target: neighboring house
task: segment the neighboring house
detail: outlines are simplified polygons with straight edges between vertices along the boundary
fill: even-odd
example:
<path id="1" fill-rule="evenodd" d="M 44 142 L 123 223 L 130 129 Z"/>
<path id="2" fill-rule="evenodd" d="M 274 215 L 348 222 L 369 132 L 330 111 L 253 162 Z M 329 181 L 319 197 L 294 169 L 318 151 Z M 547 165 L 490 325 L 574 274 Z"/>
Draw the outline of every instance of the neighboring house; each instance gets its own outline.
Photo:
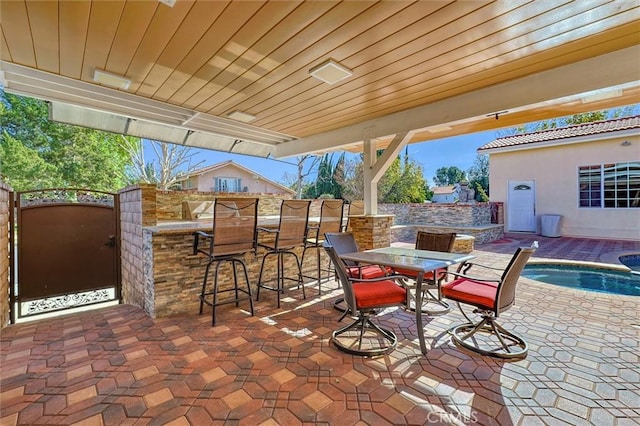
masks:
<path id="1" fill-rule="evenodd" d="M 435 203 L 451 203 L 455 202 L 458 198 L 458 193 L 459 185 L 451 185 L 449 186 L 441 186 L 433 188 L 433 195 L 431 201 Z"/>
<path id="2" fill-rule="evenodd" d="M 194 190 L 208 192 L 238 192 L 261 193 L 286 194 L 294 195 L 295 191 L 268 179 L 254 171 L 230 160 L 224 162 L 218 163 L 192 172 L 187 176 L 177 181 L 183 190 Z"/>
<path id="3" fill-rule="evenodd" d="M 539 232 L 541 216 L 546 215 L 545 223 L 550 223 L 560 215 L 559 235 L 583 237 L 640 240 L 640 116 L 635 116 L 500 138 L 479 148 L 479 153 L 489 154 L 491 201 L 505 203 L 505 231 Z"/>

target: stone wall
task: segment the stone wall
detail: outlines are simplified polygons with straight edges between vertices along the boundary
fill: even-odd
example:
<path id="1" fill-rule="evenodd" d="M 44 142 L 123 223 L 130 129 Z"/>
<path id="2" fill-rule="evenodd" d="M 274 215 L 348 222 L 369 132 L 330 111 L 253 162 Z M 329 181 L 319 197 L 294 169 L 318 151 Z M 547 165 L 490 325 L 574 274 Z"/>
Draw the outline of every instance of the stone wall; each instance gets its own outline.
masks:
<path id="1" fill-rule="evenodd" d="M 120 238 L 122 302 L 145 308 L 145 293 L 144 289 L 145 275 L 143 257 L 143 227 L 156 225 L 156 185 L 135 185 L 119 191 L 121 232 Z"/>
<path id="2" fill-rule="evenodd" d="M 192 230 L 178 230 L 154 232 L 150 230 L 144 230 L 144 249 L 145 269 L 153 272 L 145 278 L 145 310 L 153 317 L 164 317 L 183 313 L 194 315 L 199 312 L 199 300 L 207 259 L 204 255 L 193 255 L 192 249 L 193 239 Z M 259 248 L 257 255 L 247 254 L 242 257 L 247 266 L 249 278 L 255 302 L 259 272 L 262 260 L 266 252 L 263 248 Z M 228 262 L 221 266 L 219 277 L 219 289 L 223 290 L 232 288 L 232 273 Z M 308 250 L 303 266 L 304 275 L 316 275 L 316 250 Z M 264 271 L 264 280 L 275 279 L 277 256 L 272 255 L 268 258 Z M 259 304 L 268 304 L 276 308 L 276 292 L 261 289 Z M 285 276 L 295 276 L 296 270 L 295 261 L 292 256 L 285 256 Z M 233 296 L 233 292 L 219 293 L 219 300 L 224 300 Z M 326 255 L 321 249 L 322 263 L 323 267 L 329 264 Z M 214 271 L 212 268 L 209 277 L 208 292 L 212 287 Z M 318 289 L 315 285 L 306 289 L 308 297 Z M 249 310 L 249 301 L 244 301 L 239 303 L 242 309 Z M 240 286 L 246 289 L 242 273 L 238 274 Z M 302 254 L 302 247 L 294 250 L 300 258 Z M 206 306 L 205 313 L 211 316 L 211 308 Z M 297 291 L 294 297 L 301 297 Z M 307 277 L 306 282 L 313 281 Z M 294 284 L 289 281 L 288 286 Z"/>
<path id="3" fill-rule="evenodd" d="M 380 214 L 391 214 L 395 215 L 394 225 L 402 225 L 406 224 L 419 225 L 456 226 L 479 226 L 491 224 L 491 208 L 489 203 L 476 203 L 472 204 L 462 203 L 416 203 L 412 204 L 380 204 L 378 210 Z"/>
<path id="4" fill-rule="evenodd" d="M 0 181 L 0 328 L 6 327 L 10 321 L 10 280 L 9 243 L 9 218 L 10 204 L 9 206 L 11 188 Z"/>
<path id="5" fill-rule="evenodd" d="M 359 250 L 366 250 L 384 247 L 389 247 L 391 243 L 391 225 L 393 221 L 393 216 L 389 215 L 376 215 L 374 216 L 354 216 L 350 218 L 350 229 L 354 236 L 358 244 Z"/>
<path id="6" fill-rule="evenodd" d="M 157 216 L 157 220 L 182 220 L 182 201 L 211 201 L 220 196 L 228 197 L 251 198 L 260 198 L 258 205 L 259 211 L 259 215 L 278 215 L 280 210 L 280 205 L 283 199 L 291 199 L 290 195 L 274 194 L 232 193 L 226 193 L 222 195 L 215 192 L 200 192 L 189 190 L 183 191 L 157 191 L 157 205 L 156 210 Z"/>

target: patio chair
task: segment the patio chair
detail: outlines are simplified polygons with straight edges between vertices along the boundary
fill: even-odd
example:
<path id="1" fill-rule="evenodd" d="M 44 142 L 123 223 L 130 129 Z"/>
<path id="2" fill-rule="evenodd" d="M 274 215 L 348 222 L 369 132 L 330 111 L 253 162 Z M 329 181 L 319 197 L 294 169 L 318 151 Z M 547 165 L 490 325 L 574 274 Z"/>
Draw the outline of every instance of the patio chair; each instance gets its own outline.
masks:
<path id="1" fill-rule="evenodd" d="M 392 272 L 390 268 L 386 268 L 376 265 L 360 265 L 354 262 L 341 260 L 345 266 L 347 276 L 352 279 L 373 279 L 383 277 L 388 275 Z M 353 234 L 349 232 L 343 232 L 339 233 L 325 233 L 325 239 L 335 252 L 339 255 L 347 253 L 358 252 L 359 248 Z M 344 297 L 338 297 L 334 303 L 334 308 L 344 313 L 340 320 L 342 320 L 349 312 L 349 308 L 343 305 Z"/>
<path id="2" fill-rule="evenodd" d="M 304 241 L 304 247 L 301 264 L 304 265 L 304 260 L 308 250 L 312 249 L 316 251 L 317 269 L 317 276 L 304 276 L 316 279 L 318 284 L 318 294 L 321 294 L 321 275 L 322 271 L 321 264 L 321 251 L 324 240 L 325 233 L 335 233 L 340 231 L 342 224 L 343 208 L 344 200 L 327 199 L 322 201 L 321 208 L 320 219 L 318 225 L 308 226 L 307 231 L 307 235 Z M 331 273 L 332 271 L 327 267 L 325 271 Z"/>
<path id="3" fill-rule="evenodd" d="M 525 358 L 529 347 L 523 338 L 504 328 L 496 321 L 500 314 L 512 307 L 515 301 L 516 286 L 524 267 L 537 248 L 537 241 L 531 247 L 518 248 L 500 278 L 492 280 L 483 278 L 475 278 L 464 274 L 448 272 L 458 278 L 442 285 L 442 294 L 447 298 L 457 302 L 463 316 L 467 319 L 467 323 L 456 326 L 450 330 L 453 341 L 463 347 L 479 354 L 506 359 Z M 473 322 L 462 308 L 462 304 L 474 306 L 473 312 L 480 315 L 480 321 Z M 491 269 L 497 269 L 471 263 L 471 267 L 481 267 Z"/>
<path id="4" fill-rule="evenodd" d="M 256 299 L 258 302 L 261 288 L 277 292 L 277 307 L 280 308 L 281 295 L 285 290 L 285 280 L 293 281 L 302 286 L 303 298 L 306 299 L 300 260 L 293 250 L 304 245 L 307 229 L 310 200 L 283 200 L 281 204 L 279 226 L 275 229 L 258 227 L 258 231 L 264 234 L 273 234 L 273 241 L 259 241 L 258 245 L 268 250 L 263 258 L 259 274 Z M 276 276 L 271 280 L 263 280 L 266 259 L 275 255 L 277 259 Z M 285 276 L 284 269 L 284 255 L 292 256 L 297 264 L 296 278 Z M 273 287 L 267 284 L 272 281 L 276 281 Z"/>
<path id="5" fill-rule="evenodd" d="M 346 221 L 343 225 L 342 231 L 345 232 L 350 230 L 350 216 L 364 215 L 364 201 L 360 200 L 352 201 L 348 204 L 348 211 L 346 217 Z"/>
<path id="6" fill-rule="evenodd" d="M 382 355 L 393 350 L 397 344 L 397 337 L 391 330 L 381 327 L 373 322 L 372 319 L 380 309 L 396 306 L 404 306 L 406 299 L 406 289 L 394 280 L 387 277 L 381 277 L 373 279 L 367 279 L 353 278 L 348 274 L 346 266 L 330 243 L 328 238 L 323 245 L 334 265 L 336 273 L 344 291 L 344 299 L 350 310 L 357 317 L 352 323 L 340 328 L 332 333 L 332 342 L 340 350 L 353 355 L 372 356 Z M 343 320 L 343 315 L 339 321 Z"/>
<path id="7" fill-rule="evenodd" d="M 212 325 L 216 324 L 216 307 L 223 304 L 234 303 L 239 307 L 239 301 L 248 299 L 252 317 L 254 313 L 252 293 L 247 272 L 247 268 L 242 256 L 247 253 L 255 253 L 257 241 L 256 234 L 258 203 L 258 198 L 218 198 L 213 207 L 213 225 L 211 234 L 201 231 L 194 232 L 193 254 L 205 254 L 209 258 L 205 270 L 200 299 L 199 315 L 203 314 L 203 304 L 212 305 Z M 221 264 L 226 262 L 230 263 L 233 273 L 233 287 L 220 290 L 219 286 L 219 271 Z M 207 284 L 210 268 L 215 263 L 215 269 L 213 287 L 212 291 L 207 291 Z M 237 266 L 242 268 L 246 284 L 246 289 L 238 286 Z M 235 298 L 218 301 L 218 294 L 226 292 L 234 292 Z M 207 240 L 209 245 L 204 246 Z M 244 292 L 245 296 L 239 295 Z M 213 300 L 208 300 L 210 296 Z"/>
<path id="8" fill-rule="evenodd" d="M 451 310 L 447 303 L 442 300 L 440 289 L 443 281 L 447 278 L 448 268 L 442 268 L 432 272 L 424 274 L 422 287 L 423 291 L 422 298 L 423 303 L 421 311 L 429 315 L 440 315 L 448 313 Z M 455 242 L 457 233 L 435 233 L 422 231 L 418 231 L 416 238 L 415 249 L 444 252 L 452 252 Z M 413 279 L 412 281 L 405 281 L 405 285 L 409 290 L 408 295 L 407 308 L 412 311 L 416 309 L 415 304 L 415 280 L 418 274 L 414 271 L 395 268 L 394 273 L 406 276 Z M 426 306 L 434 302 L 440 305 L 441 309 L 430 309 Z M 430 290 L 435 290 L 438 292 L 437 296 L 431 295 Z"/>

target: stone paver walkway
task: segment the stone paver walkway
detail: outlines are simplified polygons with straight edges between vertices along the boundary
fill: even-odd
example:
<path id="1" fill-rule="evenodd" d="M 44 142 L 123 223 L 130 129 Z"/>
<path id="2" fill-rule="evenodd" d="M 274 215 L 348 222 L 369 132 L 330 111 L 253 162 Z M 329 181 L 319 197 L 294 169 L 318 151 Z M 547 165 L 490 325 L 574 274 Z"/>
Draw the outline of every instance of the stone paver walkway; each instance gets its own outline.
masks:
<path id="1" fill-rule="evenodd" d="M 276 309 L 273 297 L 260 298 L 255 318 L 229 304 L 219 309 L 218 326 L 211 328 L 209 315 L 194 315 L 153 320 L 137 307 L 124 305 L 12 326 L 2 330 L 0 353 L 0 424 L 173 425 L 279 425 L 326 424 L 338 425 L 465 424 L 500 425 L 568 424 L 619 425 L 640 424 L 640 298 L 600 294 L 562 288 L 522 278 L 516 306 L 501 316 L 502 324 L 526 337 L 530 347 L 528 358 L 515 362 L 503 362 L 467 352 L 450 343 L 446 330 L 463 319 L 457 311 L 424 320 L 430 353 L 423 357 L 418 346 L 413 314 L 400 309 L 388 309 L 377 320 L 397 333 L 400 341 L 397 349 L 385 357 L 370 359 L 346 355 L 336 350 L 328 340 L 340 315 L 331 307 L 340 290 L 302 302 L 297 294 L 284 299 L 283 309 Z M 640 250 L 640 242 L 624 243 L 576 239 L 548 239 L 537 237 L 541 245 L 537 256 L 596 261 L 607 251 Z M 527 246 L 534 237 L 508 234 L 502 242 L 476 247 L 477 260 L 504 266 L 519 243 Z"/>

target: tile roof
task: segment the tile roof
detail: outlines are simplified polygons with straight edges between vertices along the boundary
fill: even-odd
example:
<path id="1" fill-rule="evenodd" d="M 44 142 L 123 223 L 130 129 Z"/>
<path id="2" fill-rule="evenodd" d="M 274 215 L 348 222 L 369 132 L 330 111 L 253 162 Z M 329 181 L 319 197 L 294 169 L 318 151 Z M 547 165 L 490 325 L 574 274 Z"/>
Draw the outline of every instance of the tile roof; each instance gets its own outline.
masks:
<path id="1" fill-rule="evenodd" d="M 488 150 L 492 149 L 518 146 L 559 140 L 582 136 L 594 135 L 632 129 L 640 129 L 640 116 L 633 116 L 622 118 L 588 123 L 552 129 L 530 133 L 515 135 L 499 138 L 478 148 L 478 151 Z"/>

